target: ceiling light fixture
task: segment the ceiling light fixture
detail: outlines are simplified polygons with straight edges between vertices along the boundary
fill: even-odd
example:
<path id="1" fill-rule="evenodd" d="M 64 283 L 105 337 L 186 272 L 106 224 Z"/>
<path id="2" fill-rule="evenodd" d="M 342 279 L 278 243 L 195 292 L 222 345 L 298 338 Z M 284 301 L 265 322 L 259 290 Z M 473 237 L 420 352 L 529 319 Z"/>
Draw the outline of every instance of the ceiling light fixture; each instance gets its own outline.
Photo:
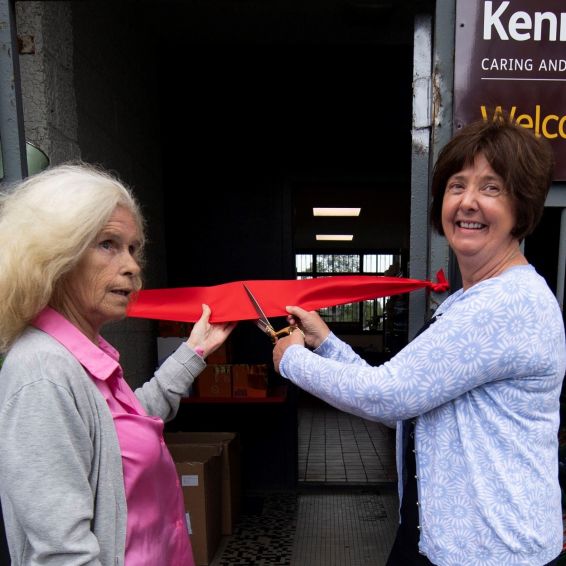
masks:
<path id="1" fill-rule="evenodd" d="M 359 216 L 362 208 L 344 207 L 313 207 L 313 216 L 349 216 L 347 217 L 355 216 Z"/>
<path id="2" fill-rule="evenodd" d="M 353 235 L 345 235 L 347 234 L 337 235 L 317 234 L 316 236 L 316 240 L 319 241 L 352 241 L 353 239 Z"/>

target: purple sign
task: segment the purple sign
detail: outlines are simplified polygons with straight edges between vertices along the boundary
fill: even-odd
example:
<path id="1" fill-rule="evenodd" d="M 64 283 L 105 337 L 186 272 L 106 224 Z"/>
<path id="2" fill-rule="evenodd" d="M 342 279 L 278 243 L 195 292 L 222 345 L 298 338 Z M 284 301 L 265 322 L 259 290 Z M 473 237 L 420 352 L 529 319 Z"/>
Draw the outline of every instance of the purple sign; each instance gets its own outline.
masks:
<path id="1" fill-rule="evenodd" d="M 509 1 L 457 0 L 455 47 L 454 124 L 458 127 L 480 118 L 491 120 L 503 111 L 522 126 L 549 140 L 555 152 L 556 159 L 555 180 L 566 180 L 566 3 L 562 0 L 513 0 Z"/>

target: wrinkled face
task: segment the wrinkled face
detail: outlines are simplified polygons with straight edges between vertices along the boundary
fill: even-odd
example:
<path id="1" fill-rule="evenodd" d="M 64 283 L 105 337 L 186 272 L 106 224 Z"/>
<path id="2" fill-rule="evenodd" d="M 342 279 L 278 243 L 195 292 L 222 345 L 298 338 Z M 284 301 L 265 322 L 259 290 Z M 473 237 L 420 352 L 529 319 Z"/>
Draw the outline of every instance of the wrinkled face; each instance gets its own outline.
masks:
<path id="1" fill-rule="evenodd" d="M 140 248 L 140 235 L 137 222 L 134 217 L 126 208 L 118 206 L 103 229 L 89 247 L 79 262 L 65 280 L 63 291 L 62 313 L 92 339 L 97 336 L 102 325 L 108 322 L 122 319 L 126 314 L 126 309 L 132 293 L 138 288 L 140 268 L 136 259 Z"/>
<path id="2" fill-rule="evenodd" d="M 460 261 L 467 259 L 475 260 L 479 265 L 503 256 L 516 241 L 511 232 L 515 224 L 515 215 L 512 201 L 504 185 L 503 180 L 492 168 L 484 156 L 479 154 L 471 166 L 466 167 L 449 178 L 443 200 L 442 213 L 442 226 L 449 244 Z"/>

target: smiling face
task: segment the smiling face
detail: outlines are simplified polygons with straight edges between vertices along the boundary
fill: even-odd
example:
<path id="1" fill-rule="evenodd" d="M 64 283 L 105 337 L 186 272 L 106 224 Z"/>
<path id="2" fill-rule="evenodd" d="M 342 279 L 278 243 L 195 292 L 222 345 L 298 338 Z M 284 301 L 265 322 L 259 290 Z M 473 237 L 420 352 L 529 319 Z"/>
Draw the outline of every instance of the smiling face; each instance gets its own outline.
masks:
<path id="1" fill-rule="evenodd" d="M 502 264 L 518 249 L 518 240 L 510 234 L 516 222 L 513 203 L 504 185 L 503 179 L 495 172 L 482 154 L 478 154 L 473 163 L 451 176 L 448 180 L 442 203 L 442 228 L 450 246 L 456 255 L 462 271 L 487 272 L 492 271 L 497 265 Z"/>
<path id="2" fill-rule="evenodd" d="M 140 248 L 140 234 L 139 227 L 134 217 L 126 208 L 118 206 L 110 217 L 104 228 L 90 245 L 78 263 L 63 281 L 58 310 L 92 340 L 96 339 L 103 324 L 124 318 L 132 292 L 139 287 L 140 268 L 136 259 Z"/>

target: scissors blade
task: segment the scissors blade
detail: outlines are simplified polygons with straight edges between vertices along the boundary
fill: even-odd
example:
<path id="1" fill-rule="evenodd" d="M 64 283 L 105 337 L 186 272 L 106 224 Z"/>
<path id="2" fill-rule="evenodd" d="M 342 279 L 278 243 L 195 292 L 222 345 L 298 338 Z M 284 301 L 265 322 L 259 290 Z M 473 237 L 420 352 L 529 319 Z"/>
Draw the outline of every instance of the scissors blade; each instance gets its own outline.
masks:
<path id="1" fill-rule="evenodd" d="M 258 326 L 263 330 L 268 333 L 274 329 L 254 296 L 244 283 L 243 286 L 247 293 L 259 317 Z"/>

